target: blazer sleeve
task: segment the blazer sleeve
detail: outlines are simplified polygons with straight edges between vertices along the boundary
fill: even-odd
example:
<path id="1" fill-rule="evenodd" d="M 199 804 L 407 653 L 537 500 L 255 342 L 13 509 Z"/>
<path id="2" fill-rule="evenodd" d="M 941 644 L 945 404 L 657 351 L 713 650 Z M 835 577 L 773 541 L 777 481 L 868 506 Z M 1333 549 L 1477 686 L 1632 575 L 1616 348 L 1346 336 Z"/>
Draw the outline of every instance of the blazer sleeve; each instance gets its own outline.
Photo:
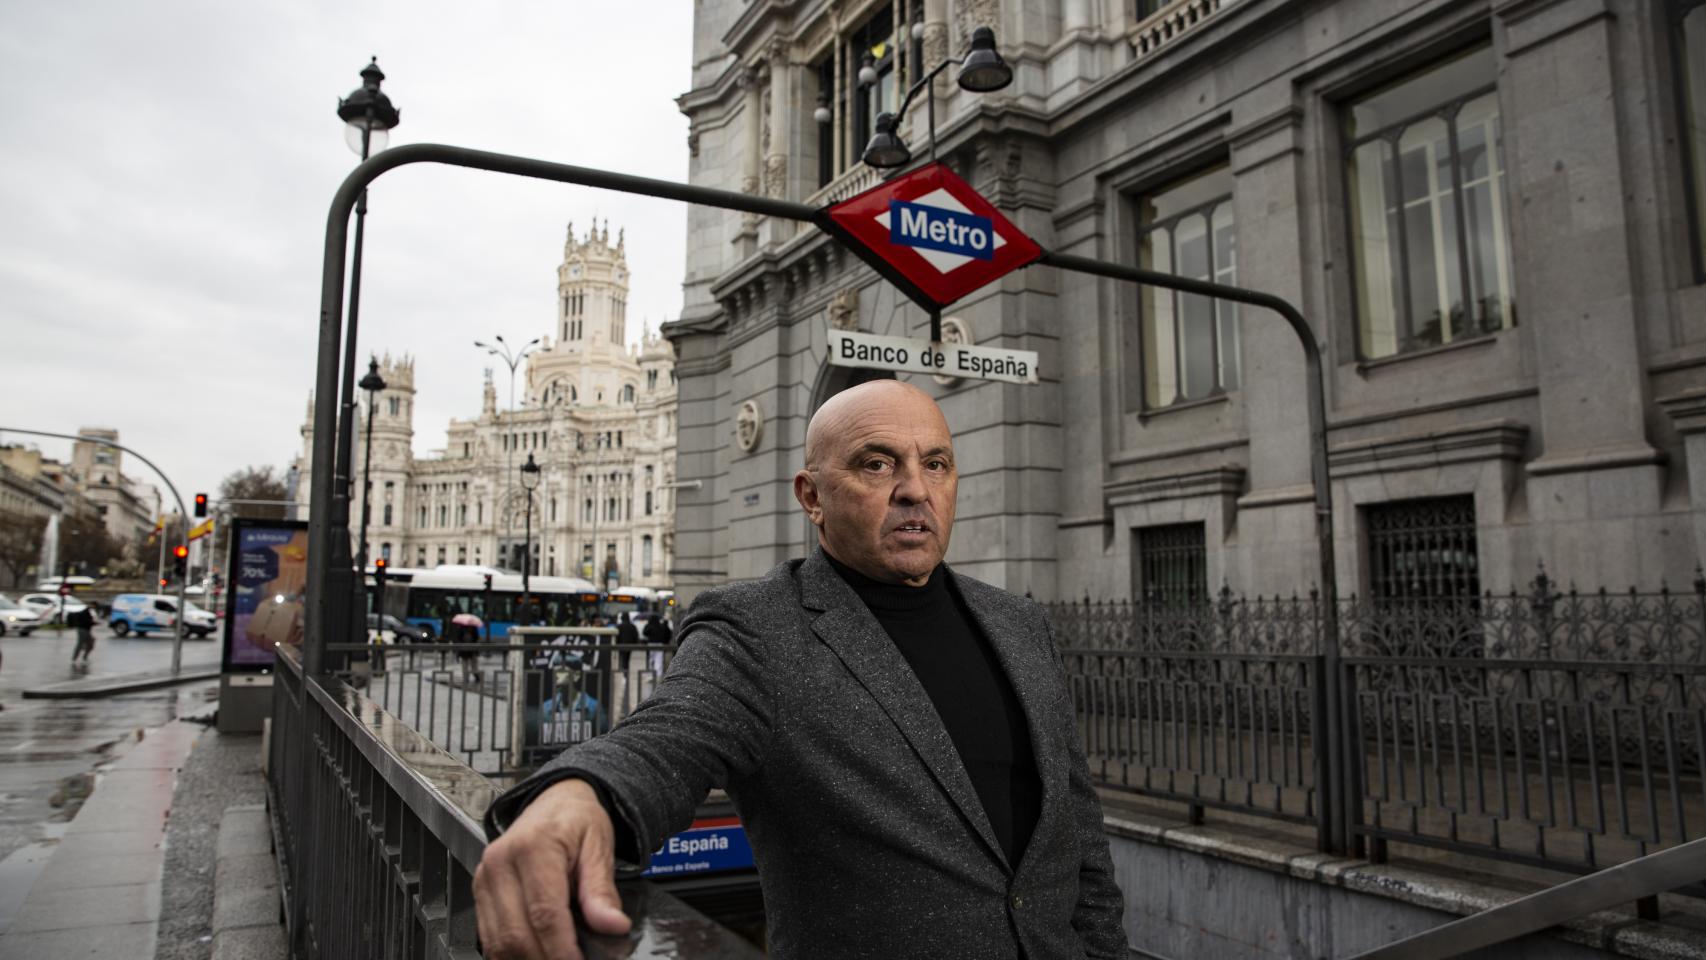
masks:
<path id="1" fill-rule="evenodd" d="M 505 829 L 546 785 L 578 776 L 595 784 L 614 812 L 622 847 L 636 854 L 636 862 L 690 824 L 694 810 L 712 787 L 724 787 L 758 769 L 771 736 L 774 696 L 760 628 L 751 613 L 767 605 L 741 596 L 751 585 L 739 585 L 703 593 L 682 623 L 677 654 L 653 694 L 610 732 L 571 747 L 492 803 L 486 814 L 487 833 L 494 835 Z"/>
<path id="2" fill-rule="evenodd" d="M 1078 897 L 1072 920 L 1089 958 L 1126 959 L 1129 953 L 1123 922 L 1124 898 L 1116 880 L 1105 829 L 1102 810 L 1081 744 L 1075 737 L 1071 742 L 1069 794 L 1076 825 L 1075 833 L 1081 840 Z M 1043 617 L 1047 642 L 1062 683 L 1066 684 L 1063 660 L 1056 645 L 1052 626 L 1045 612 Z"/>

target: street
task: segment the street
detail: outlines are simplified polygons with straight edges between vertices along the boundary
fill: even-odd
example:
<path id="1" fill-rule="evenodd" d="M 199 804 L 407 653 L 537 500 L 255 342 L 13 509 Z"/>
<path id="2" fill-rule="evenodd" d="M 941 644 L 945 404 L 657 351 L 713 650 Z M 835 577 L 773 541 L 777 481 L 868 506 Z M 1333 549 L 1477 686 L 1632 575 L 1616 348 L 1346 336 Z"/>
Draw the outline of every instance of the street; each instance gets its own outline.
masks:
<path id="1" fill-rule="evenodd" d="M 171 668 L 170 638 L 116 638 L 104 627 L 96 628 L 96 647 L 87 670 L 70 666 L 75 631 L 38 630 L 29 637 L 9 636 L 0 641 L 0 764 L 0 933 L 4 929 L 56 841 L 88 793 L 97 768 L 112 759 L 123 741 L 135 739 L 139 731 L 157 727 L 207 702 L 218 689 L 213 681 L 99 699 L 75 700 L 24 700 L 23 690 L 72 679 L 156 672 Z M 182 664 L 186 670 L 218 665 L 218 641 L 185 641 Z"/>

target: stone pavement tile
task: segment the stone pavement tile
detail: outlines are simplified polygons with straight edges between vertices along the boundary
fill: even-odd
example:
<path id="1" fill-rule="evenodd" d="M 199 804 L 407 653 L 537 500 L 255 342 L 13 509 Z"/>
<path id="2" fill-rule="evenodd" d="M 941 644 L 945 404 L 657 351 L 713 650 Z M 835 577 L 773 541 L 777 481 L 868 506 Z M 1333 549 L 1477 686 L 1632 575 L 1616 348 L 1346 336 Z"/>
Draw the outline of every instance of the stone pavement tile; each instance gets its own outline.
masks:
<path id="1" fill-rule="evenodd" d="M 0 956 L 21 958 L 51 958 L 61 960 L 152 960 L 155 947 L 156 925 L 153 921 L 124 924 L 112 924 L 32 933 L 14 932 L 0 939 Z"/>
<path id="2" fill-rule="evenodd" d="M 223 892 L 276 886 L 278 882 L 277 865 L 271 853 L 236 854 L 219 860 L 217 868 L 216 881 L 217 886 L 216 901 Z"/>
<path id="3" fill-rule="evenodd" d="M 96 891 L 84 889 L 33 890 L 11 931 L 35 932 L 105 925 L 152 922 L 159 919 L 160 886 L 157 882 L 102 888 Z"/>
<path id="4" fill-rule="evenodd" d="M 214 936 L 212 960 L 286 960 L 287 951 L 283 925 L 239 928 L 221 931 Z"/>
<path id="5" fill-rule="evenodd" d="M 215 897 L 212 929 L 217 932 L 240 927 L 261 926 L 280 923 L 281 897 L 277 886 L 253 887 L 231 887 L 222 875 Z"/>
<path id="6" fill-rule="evenodd" d="M 163 836 L 143 833 L 89 831 L 67 834 L 53 846 L 53 855 L 74 858 L 94 855 L 103 857 L 120 854 L 141 853 L 161 849 Z"/>
<path id="7" fill-rule="evenodd" d="M 164 853 L 158 851 L 151 852 L 103 856 L 54 857 L 38 878 L 32 892 L 39 891 L 109 887 L 131 884 L 140 885 L 156 883 L 160 880 Z M 29 910 L 26 901 L 25 914 Z"/>
<path id="8" fill-rule="evenodd" d="M 241 854 L 268 853 L 272 850 L 272 839 L 270 823 L 264 805 L 255 804 L 229 807 L 223 812 L 219 825 L 216 856 L 222 859 L 228 856 Z"/>

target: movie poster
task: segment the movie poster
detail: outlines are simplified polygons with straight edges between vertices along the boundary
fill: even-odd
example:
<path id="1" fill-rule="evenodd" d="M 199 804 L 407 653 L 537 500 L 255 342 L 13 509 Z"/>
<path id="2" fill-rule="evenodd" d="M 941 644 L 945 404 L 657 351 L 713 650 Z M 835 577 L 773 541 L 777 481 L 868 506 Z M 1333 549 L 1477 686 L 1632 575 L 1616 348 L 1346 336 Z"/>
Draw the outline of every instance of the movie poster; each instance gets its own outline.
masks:
<path id="1" fill-rule="evenodd" d="M 308 533 L 304 524 L 290 521 L 259 521 L 239 519 L 232 530 L 229 588 L 223 668 L 228 671 L 271 669 L 278 645 L 301 646 L 304 629 Z"/>

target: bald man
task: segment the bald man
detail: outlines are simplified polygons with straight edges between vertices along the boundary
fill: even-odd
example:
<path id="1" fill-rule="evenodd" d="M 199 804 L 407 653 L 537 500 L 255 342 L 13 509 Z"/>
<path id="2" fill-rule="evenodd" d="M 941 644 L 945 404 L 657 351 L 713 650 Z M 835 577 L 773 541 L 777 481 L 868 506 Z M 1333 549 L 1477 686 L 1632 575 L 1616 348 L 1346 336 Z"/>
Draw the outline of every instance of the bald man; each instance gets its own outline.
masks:
<path id="1" fill-rule="evenodd" d="M 851 388 L 827 401 L 807 427 L 805 467 L 794 478 L 794 494 L 819 534 L 819 549 L 758 579 L 705 592 L 680 625 L 680 650 L 654 695 L 610 733 L 572 748 L 492 805 L 485 822 L 492 841 L 475 876 L 479 929 L 488 957 L 579 958 L 568 905 L 574 900 L 592 931 L 618 935 L 630 929 L 612 883 L 615 861 L 637 862 L 689 825 L 695 808 L 713 786 L 726 790 L 742 816 L 758 864 L 773 958 L 1125 958 L 1121 897 L 1048 621 L 1038 605 L 954 572 L 944 564 L 955 513 L 957 475 L 950 431 L 935 401 L 916 387 L 886 379 Z"/>

